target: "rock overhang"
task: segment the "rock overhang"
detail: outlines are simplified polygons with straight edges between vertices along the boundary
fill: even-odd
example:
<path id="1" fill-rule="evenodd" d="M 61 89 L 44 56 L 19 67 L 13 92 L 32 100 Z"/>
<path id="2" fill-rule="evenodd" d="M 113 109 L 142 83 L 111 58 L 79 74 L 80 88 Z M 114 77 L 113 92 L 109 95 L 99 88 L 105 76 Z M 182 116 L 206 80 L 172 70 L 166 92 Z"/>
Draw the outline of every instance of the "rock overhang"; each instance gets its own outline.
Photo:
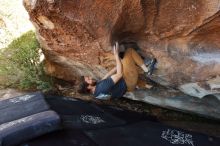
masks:
<path id="1" fill-rule="evenodd" d="M 178 88 L 189 95 L 192 92 L 188 90 L 189 85 L 197 85 L 201 88 L 209 93 L 215 93 L 220 91 L 216 89 L 207 88 L 207 86 L 213 86 L 208 81 L 217 79 L 220 74 L 220 65 L 218 53 L 220 55 L 220 6 L 219 0 L 207 1 L 199 1 L 191 0 L 187 1 L 181 0 L 162 0 L 158 1 L 150 0 L 139 0 L 135 1 L 131 0 L 112 0 L 108 1 L 98 0 L 93 1 L 83 0 L 79 1 L 59 0 L 24 0 L 24 4 L 31 17 L 31 20 L 37 29 L 38 38 L 43 48 L 46 59 L 47 72 L 57 77 L 67 80 L 74 80 L 81 75 L 90 75 L 96 78 L 102 77 L 114 64 L 111 54 L 111 46 L 114 41 L 130 41 L 135 42 L 139 45 L 143 56 L 149 56 L 157 58 L 158 62 L 157 69 L 154 80 L 161 84 L 168 85 Z M 196 89 L 190 86 L 190 89 Z"/>

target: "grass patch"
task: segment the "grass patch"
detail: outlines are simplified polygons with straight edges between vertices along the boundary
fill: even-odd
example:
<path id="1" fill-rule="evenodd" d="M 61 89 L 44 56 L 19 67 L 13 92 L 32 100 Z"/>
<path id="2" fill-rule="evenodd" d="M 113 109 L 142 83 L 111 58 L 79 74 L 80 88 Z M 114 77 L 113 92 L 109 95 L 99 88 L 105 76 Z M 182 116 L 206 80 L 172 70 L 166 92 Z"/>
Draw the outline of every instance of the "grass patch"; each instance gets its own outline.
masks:
<path id="1" fill-rule="evenodd" d="M 4 88 L 6 87 L 10 87 L 17 88 L 25 90 L 38 90 L 47 91 L 51 89 L 53 84 L 52 79 L 52 78 L 46 75 L 43 68 L 43 62 L 40 62 L 40 58 L 41 54 L 40 51 L 40 46 L 33 31 L 29 31 L 13 41 L 12 42 L 8 47 L 1 50 L 0 55 L 0 86 Z"/>

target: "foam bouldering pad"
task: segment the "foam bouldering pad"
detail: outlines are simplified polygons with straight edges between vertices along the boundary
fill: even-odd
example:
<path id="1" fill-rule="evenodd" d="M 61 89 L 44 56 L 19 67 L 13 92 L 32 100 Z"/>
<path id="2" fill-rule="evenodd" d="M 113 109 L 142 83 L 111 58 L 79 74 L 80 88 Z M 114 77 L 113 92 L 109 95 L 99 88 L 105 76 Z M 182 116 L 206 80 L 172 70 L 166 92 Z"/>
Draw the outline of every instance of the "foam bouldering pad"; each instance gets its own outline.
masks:
<path id="1" fill-rule="evenodd" d="M 58 113 L 59 115 L 65 119 L 71 118 L 70 116 L 73 115 L 81 115 L 86 113 L 87 114 L 92 114 L 96 115 L 102 113 L 100 114 L 106 113 L 104 114 L 110 115 L 111 118 L 113 116 L 118 119 L 123 120 L 123 124 L 126 123 L 126 124 L 133 123 L 140 121 L 147 120 L 154 121 L 156 122 L 157 121 L 156 117 L 150 116 L 142 113 L 138 113 L 133 111 L 127 110 L 114 106 L 104 104 L 100 104 L 98 105 L 92 102 L 86 102 L 79 99 L 75 99 L 70 97 L 65 97 L 51 96 L 47 96 L 46 99 L 51 108 L 52 109 Z"/>
<path id="2" fill-rule="evenodd" d="M 23 141 L 28 140 L 47 133 L 51 132 L 60 128 L 60 119 L 58 115 L 53 111 L 47 111 L 39 113 L 29 116 L 25 117 L 20 119 L 5 123 L 0 125 L 0 140 L 2 144 L 2 146 L 10 146 L 21 143 Z"/>
<path id="3" fill-rule="evenodd" d="M 146 121 L 134 124 L 121 127 L 110 128 L 97 130 L 91 130 L 86 132 L 87 135 L 97 143 L 97 145 L 104 146 L 125 146 L 123 145 L 130 146 L 174 146 L 172 145 L 179 146 L 219 146 L 220 142 L 219 138 L 212 137 L 197 133 L 171 127 L 158 123 Z"/>
<path id="4" fill-rule="evenodd" d="M 107 127 L 112 127 L 120 125 L 124 125 L 126 122 L 114 116 L 113 116 L 109 113 L 105 112 L 100 108 L 96 105 L 85 102 L 78 100 L 65 97 L 50 97 L 46 98 L 47 101 L 50 105 L 52 110 L 56 111 L 60 116 L 62 120 L 63 127 L 69 128 L 80 129 L 95 129 Z"/>
<path id="5" fill-rule="evenodd" d="M 26 142 L 18 146 L 97 146 L 97 144 L 95 143 L 81 131 L 79 130 L 60 130 L 62 131 L 58 131 L 45 135 L 41 136 L 37 138 Z"/>
<path id="6" fill-rule="evenodd" d="M 19 119 L 25 117 L 41 112 L 45 111 L 49 109 L 49 107 L 44 98 L 43 94 L 39 92 L 35 92 L 37 93 L 32 93 L 16 97 L 3 100 L 0 101 L 0 124 L 1 124 Z"/>
<path id="7" fill-rule="evenodd" d="M 99 126 L 95 127 L 92 125 L 88 126 L 87 128 L 74 125 L 76 119 L 71 122 L 73 126 L 64 124 L 64 129 L 50 133 L 28 141 L 18 146 L 50 146 L 48 145 L 57 146 L 75 146 L 79 145 L 94 146 L 136 146 L 174 146 L 219 146 L 220 142 L 220 138 L 210 136 L 201 134 L 167 126 L 159 122 L 155 121 L 155 119 L 139 113 L 135 112 L 127 111 L 123 109 L 111 106 L 105 105 L 98 105 L 90 102 L 86 102 L 66 97 L 47 97 L 46 99 L 48 103 L 54 111 L 57 111 L 62 118 L 62 122 L 65 122 L 65 116 L 82 115 L 84 112 L 92 114 L 99 113 L 105 113 L 115 118 L 123 121 L 123 124 L 118 124 L 107 126 Z M 88 118 L 87 120 L 91 121 L 93 120 Z M 138 119 L 132 119 L 136 117 Z"/>
<path id="8" fill-rule="evenodd" d="M 141 121 L 145 121 L 145 120 L 149 121 L 158 122 L 157 118 L 155 116 L 147 115 L 147 113 L 136 112 L 134 111 L 123 109 L 115 106 L 102 104 L 103 105 L 98 105 L 98 107 L 102 109 L 104 112 L 109 113 L 114 116 L 121 119 L 127 123 L 125 124 L 130 124 L 135 123 Z"/>

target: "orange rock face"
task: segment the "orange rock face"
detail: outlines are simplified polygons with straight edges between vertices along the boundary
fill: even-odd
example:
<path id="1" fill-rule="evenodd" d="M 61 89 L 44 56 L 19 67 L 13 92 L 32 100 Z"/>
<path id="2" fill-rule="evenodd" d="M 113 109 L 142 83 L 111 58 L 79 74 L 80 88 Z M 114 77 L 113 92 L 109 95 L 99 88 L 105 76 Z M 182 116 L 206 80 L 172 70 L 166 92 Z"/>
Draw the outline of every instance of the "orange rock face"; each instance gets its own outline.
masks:
<path id="1" fill-rule="evenodd" d="M 36 27 L 38 38 L 43 48 L 46 59 L 47 73 L 66 80 L 74 80 L 81 75 L 91 75 L 97 78 L 102 77 L 114 63 L 111 56 L 111 45 L 116 41 L 135 42 L 139 45 L 143 56 L 148 56 L 157 58 L 158 62 L 157 69 L 152 79 L 164 85 L 178 88 L 190 95 L 194 95 L 199 97 L 207 94 L 220 92 L 219 88 L 212 89 L 209 80 L 218 80 L 220 75 L 220 0 L 204 0 L 200 1 L 196 0 L 24 0 L 24 4 L 31 17 L 31 20 Z"/>

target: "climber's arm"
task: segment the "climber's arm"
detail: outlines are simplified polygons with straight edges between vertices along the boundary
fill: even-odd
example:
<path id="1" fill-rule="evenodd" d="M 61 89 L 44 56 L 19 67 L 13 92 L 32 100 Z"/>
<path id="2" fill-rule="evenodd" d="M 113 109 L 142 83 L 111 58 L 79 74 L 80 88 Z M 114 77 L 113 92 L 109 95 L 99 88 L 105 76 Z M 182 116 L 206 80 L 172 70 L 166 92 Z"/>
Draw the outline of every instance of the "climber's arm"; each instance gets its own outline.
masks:
<path id="1" fill-rule="evenodd" d="M 119 57 L 119 46 L 118 42 L 117 42 L 114 47 L 113 50 L 114 48 L 114 54 L 116 62 L 116 73 L 111 76 L 112 81 L 113 79 L 114 84 L 115 84 L 121 79 L 123 74 L 123 70 L 121 61 Z"/>
<path id="2" fill-rule="evenodd" d="M 112 75 L 115 74 L 117 70 L 115 66 L 114 68 L 107 73 L 102 79 L 102 80 L 107 78 Z"/>

